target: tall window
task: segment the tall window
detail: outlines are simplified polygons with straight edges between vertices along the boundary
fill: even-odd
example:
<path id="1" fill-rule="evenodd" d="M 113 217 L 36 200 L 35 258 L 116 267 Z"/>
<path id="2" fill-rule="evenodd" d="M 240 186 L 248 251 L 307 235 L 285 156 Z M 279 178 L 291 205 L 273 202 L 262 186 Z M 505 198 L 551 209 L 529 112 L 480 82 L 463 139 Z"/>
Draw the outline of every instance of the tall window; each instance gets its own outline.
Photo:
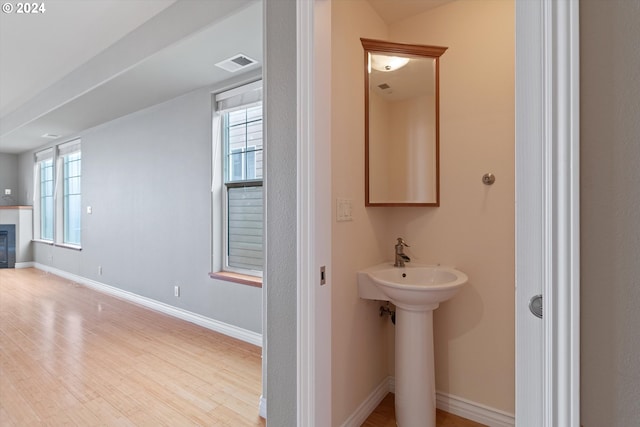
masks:
<path id="1" fill-rule="evenodd" d="M 35 227 L 34 234 L 37 239 L 59 244 L 77 247 L 81 245 L 81 159 L 80 140 L 59 145 L 56 149 L 50 148 L 37 153 L 35 161 L 34 223 Z"/>
<path id="2" fill-rule="evenodd" d="M 59 158 L 62 165 L 62 203 L 61 207 L 62 221 L 62 243 L 66 244 L 79 246 L 81 243 L 81 215 L 82 211 L 81 200 L 81 153 L 79 141 L 74 141 L 59 146 Z"/>
<path id="3" fill-rule="evenodd" d="M 216 95 L 216 102 L 222 122 L 221 126 L 223 159 L 224 219 L 224 270 L 258 276 L 262 275 L 263 263 L 263 129 L 261 94 L 261 83 L 251 85 L 221 94 Z"/>
<path id="4" fill-rule="evenodd" d="M 34 191 L 33 195 L 34 199 L 34 235 L 36 239 L 49 241 L 53 241 L 53 232 L 54 226 L 53 217 L 54 205 L 53 201 L 54 185 L 53 162 L 53 148 L 49 148 L 36 153 L 35 161 L 33 185 Z"/>
<path id="5" fill-rule="evenodd" d="M 38 161 L 37 166 L 37 174 L 39 178 L 38 182 L 39 204 L 39 238 L 43 240 L 53 241 L 54 235 L 54 186 L 53 163 L 53 157 L 49 157 Z"/>

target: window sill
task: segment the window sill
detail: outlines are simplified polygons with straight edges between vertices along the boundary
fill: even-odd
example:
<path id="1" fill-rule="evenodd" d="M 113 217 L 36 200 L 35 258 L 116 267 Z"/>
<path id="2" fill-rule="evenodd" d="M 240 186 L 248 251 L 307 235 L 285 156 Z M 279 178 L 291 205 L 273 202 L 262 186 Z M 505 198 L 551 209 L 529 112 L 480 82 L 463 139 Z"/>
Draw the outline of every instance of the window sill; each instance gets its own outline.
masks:
<path id="1" fill-rule="evenodd" d="M 54 244 L 54 242 L 53 241 L 37 239 L 32 239 L 32 242 L 39 243 L 40 243 L 53 246 Z"/>
<path id="2" fill-rule="evenodd" d="M 262 278 L 260 277 L 246 275 L 242 274 L 223 271 L 218 272 L 212 272 L 208 274 L 212 279 L 216 279 L 245 285 L 262 288 Z"/>
<path id="3" fill-rule="evenodd" d="M 44 244 L 52 246 L 60 247 L 74 250 L 81 251 L 83 247 L 74 245 L 68 244 L 56 243 L 52 241 L 46 240 L 36 239 L 32 239 L 32 242 Z"/>
<path id="4" fill-rule="evenodd" d="M 59 247 L 80 251 L 82 250 L 82 247 L 80 246 L 69 244 L 59 243 L 55 243 L 54 246 Z"/>

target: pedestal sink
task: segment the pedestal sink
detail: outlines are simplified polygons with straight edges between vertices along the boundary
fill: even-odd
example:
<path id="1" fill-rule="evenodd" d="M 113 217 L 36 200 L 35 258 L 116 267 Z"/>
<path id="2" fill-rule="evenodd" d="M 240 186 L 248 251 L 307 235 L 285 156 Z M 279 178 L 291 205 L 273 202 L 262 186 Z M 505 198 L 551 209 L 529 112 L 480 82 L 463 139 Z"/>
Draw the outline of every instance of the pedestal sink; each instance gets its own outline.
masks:
<path id="1" fill-rule="evenodd" d="M 453 268 L 433 265 L 408 264 L 403 267 L 394 267 L 390 261 L 358 272 L 359 297 L 366 299 L 390 301 L 396 305 L 395 370 L 395 395 L 396 423 L 398 427 L 435 427 L 435 392 L 433 330 L 433 312 L 441 302 L 451 299 L 468 280 L 467 275 Z"/>

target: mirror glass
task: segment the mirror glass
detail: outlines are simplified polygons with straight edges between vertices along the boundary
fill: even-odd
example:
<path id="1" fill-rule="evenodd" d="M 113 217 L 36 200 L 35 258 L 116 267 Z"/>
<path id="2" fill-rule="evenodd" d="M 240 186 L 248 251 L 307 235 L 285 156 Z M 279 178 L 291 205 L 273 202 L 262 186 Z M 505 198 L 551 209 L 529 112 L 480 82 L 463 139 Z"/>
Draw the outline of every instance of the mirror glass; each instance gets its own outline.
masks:
<path id="1" fill-rule="evenodd" d="M 402 44 L 361 38 L 364 49 L 365 64 L 365 205 L 370 206 L 439 206 L 439 57 L 446 51 L 444 47 Z"/>

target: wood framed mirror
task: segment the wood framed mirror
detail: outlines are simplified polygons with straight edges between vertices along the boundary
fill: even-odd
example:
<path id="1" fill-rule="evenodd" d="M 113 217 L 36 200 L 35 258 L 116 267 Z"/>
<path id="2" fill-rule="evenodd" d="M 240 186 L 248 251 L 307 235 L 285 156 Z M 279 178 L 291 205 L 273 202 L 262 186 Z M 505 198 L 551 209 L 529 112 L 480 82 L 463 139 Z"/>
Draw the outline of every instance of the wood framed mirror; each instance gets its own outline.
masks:
<path id="1" fill-rule="evenodd" d="M 439 58 L 446 51 L 446 47 L 406 44 L 360 38 L 364 49 L 365 101 L 365 206 L 440 206 L 439 172 Z"/>

